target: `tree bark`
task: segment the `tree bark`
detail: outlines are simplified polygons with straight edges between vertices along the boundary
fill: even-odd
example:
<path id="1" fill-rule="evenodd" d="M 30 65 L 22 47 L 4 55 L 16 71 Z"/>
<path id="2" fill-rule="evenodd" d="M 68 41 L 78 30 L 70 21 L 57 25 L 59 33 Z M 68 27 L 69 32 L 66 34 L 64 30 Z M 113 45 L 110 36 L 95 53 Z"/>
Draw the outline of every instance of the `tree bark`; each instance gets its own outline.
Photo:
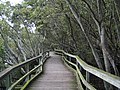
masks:
<path id="1" fill-rule="evenodd" d="M 91 41 L 87 35 L 83 26 L 81 22 L 80 18 L 73 8 L 73 7 L 70 1 L 68 0 L 65 1 L 68 3 L 69 7 L 75 18 L 80 26 L 80 27 L 84 34 L 91 48 L 92 52 L 97 64 L 100 69 L 103 69 L 103 67 L 101 63 L 99 55 L 97 53 L 94 48 L 92 43 L 91 42 Z"/>

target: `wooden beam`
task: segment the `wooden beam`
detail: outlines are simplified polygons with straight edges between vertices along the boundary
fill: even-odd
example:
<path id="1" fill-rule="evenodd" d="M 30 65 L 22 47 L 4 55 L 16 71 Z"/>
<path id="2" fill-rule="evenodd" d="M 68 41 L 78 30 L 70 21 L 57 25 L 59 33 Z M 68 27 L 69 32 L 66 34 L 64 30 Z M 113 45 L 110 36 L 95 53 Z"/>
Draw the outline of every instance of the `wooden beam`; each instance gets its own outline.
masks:
<path id="1" fill-rule="evenodd" d="M 97 68 L 87 64 L 88 63 L 86 63 L 80 58 L 79 57 L 79 56 L 74 55 L 64 52 L 66 51 L 60 50 L 55 50 L 56 52 L 63 53 L 63 54 L 76 59 L 79 64 L 80 64 L 83 69 L 92 74 L 107 82 L 113 85 L 118 88 L 120 88 L 120 77 L 117 76 L 109 73 Z"/>

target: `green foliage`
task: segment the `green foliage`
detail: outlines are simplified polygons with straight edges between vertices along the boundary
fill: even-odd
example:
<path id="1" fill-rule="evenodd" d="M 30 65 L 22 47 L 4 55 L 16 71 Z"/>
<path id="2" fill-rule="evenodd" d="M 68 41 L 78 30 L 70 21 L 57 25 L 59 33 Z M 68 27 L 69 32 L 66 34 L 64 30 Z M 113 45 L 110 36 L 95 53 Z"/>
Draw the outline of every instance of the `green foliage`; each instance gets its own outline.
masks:
<path id="1" fill-rule="evenodd" d="M 3 41 L 4 40 L 0 39 L 0 57 L 4 57 L 4 46 Z"/>
<path id="2" fill-rule="evenodd" d="M 92 63 L 94 59 L 93 56 L 92 51 L 87 40 L 86 39 L 84 34 L 81 30 L 80 26 L 71 12 L 69 7 L 65 0 L 24 0 L 25 2 L 20 5 L 21 4 L 19 4 L 15 6 L 11 6 L 9 2 L 3 3 L 5 4 L 0 3 L 0 14 L 1 16 L 5 16 L 4 20 L 0 20 L 0 23 L 2 31 L 1 33 L 5 36 L 9 46 L 20 59 L 23 59 L 23 57 L 20 49 L 18 44 L 22 41 L 21 47 L 22 45 L 23 51 L 28 58 L 35 54 L 37 52 L 38 54 L 38 49 L 44 48 L 49 49 L 54 46 L 57 48 L 63 49 L 68 52 L 79 55 L 81 57 L 85 60 L 90 63 Z M 87 36 L 89 37 L 96 51 L 99 55 L 100 57 L 102 56 L 99 33 L 96 25 L 93 19 L 93 14 L 91 13 L 93 12 L 97 20 L 100 22 L 100 19 L 103 23 L 105 28 L 108 46 L 111 51 L 112 53 L 113 51 L 113 57 L 116 61 L 120 58 L 119 53 L 120 43 L 118 38 L 119 34 L 118 35 L 120 25 L 119 22 L 120 22 L 119 17 L 120 13 L 117 10 L 112 0 L 107 0 L 105 1 L 103 6 L 102 7 L 103 16 L 102 21 L 99 17 L 98 12 L 97 1 L 92 0 L 86 0 L 90 6 L 92 11 L 92 12 L 90 10 L 90 9 L 83 0 L 78 1 L 76 0 L 70 0 L 75 11 L 77 13 L 81 20 Z M 6 40 L 3 40 L 1 45 L 0 46 L 0 55 L 2 55 L 4 51 L 7 51 L 1 48 L 6 45 L 2 43 Z M 31 32 L 34 26 L 35 29 L 33 34 L 32 32 Z M 118 27 L 118 31 L 117 33 L 117 29 Z M 10 24 L 8 22 L 9 20 Z M 86 59 L 89 58 L 89 60 Z M 116 23 L 115 21 L 116 18 Z M 12 24 L 11 26 L 9 25 Z"/>
<path id="3" fill-rule="evenodd" d="M 4 56 L 4 50 L 3 41 L 4 40 L 0 39 L 0 71 L 2 71 L 4 67 L 4 60 L 3 62 Z"/>

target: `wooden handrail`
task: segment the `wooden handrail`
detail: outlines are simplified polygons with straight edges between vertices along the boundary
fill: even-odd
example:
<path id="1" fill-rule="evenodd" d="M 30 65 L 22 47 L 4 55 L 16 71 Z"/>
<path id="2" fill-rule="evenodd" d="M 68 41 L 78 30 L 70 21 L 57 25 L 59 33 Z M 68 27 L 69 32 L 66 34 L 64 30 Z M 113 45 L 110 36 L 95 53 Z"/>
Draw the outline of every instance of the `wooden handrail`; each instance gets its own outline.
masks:
<path id="1" fill-rule="evenodd" d="M 79 70 L 79 69 L 76 64 L 73 63 L 69 61 L 64 57 L 64 60 L 70 64 L 76 67 L 76 70 L 80 77 L 84 85 L 88 87 L 86 88 L 89 88 L 91 90 L 96 90 L 94 87 L 87 82 Z"/>
<path id="2" fill-rule="evenodd" d="M 8 68 L 1 72 L 0 73 L 0 82 L 3 78 L 4 80 L 5 75 L 6 76 L 12 71 L 23 66 L 28 63 L 32 62 L 41 57 L 43 55 L 39 55 L 37 56 L 32 58 L 18 64 L 14 66 Z"/>
<path id="3" fill-rule="evenodd" d="M 38 66 L 31 70 L 18 80 L 13 84 L 11 86 L 8 90 L 12 90 L 12 88 L 13 88 L 22 80 L 29 75 L 34 71 L 40 67 L 41 66 L 43 65 L 41 64 L 42 65 L 38 65 Z"/>
<path id="4" fill-rule="evenodd" d="M 18 85 L 23 79 L 27 79 L 28 77 L 28 81 L 26 82 L 28 84 L 25 84 L 25 87 L 23 84 L 23 88 L 27 87 L 26 86 L 26 85 L 30 84 L 28 82 L 29 82 L 38 75 L 42 72 L 42 66 L 45 61 L 45 58 L 46 60 L 49 56 L 49 51 L 46 51 L 41 54 L 37 56 L 27 60 L 16 65 L 6 69 L 4 71 L 0 72 L 0 83 L 3 83 L 4 82 L 6 89 L 7 90 L 13 90 L 17 84 Z M 16 81 L 11 83 L 10 79 L 11 81 L 13 77 L 12 75 L 14 74 L 12 73 L 19 69 L 24 68 L 22 67 L 26 67 L 26 69 L 28 69 L 26 73 L 26 74 L 21 77 Z M 29 67 L 32 63 L 33 62 L 34 62 L 37 61 L 39 62 L 37 66 L 36 66 L 31 69 L 29 69 Z M 36 72 L 34 76 L 35 77 L 31 77 L 31 75 L 29 79 L 29 75 L 30 75 L 35 71 Z M 37 74 L 37 70 L 40 68 L 39 72 Z"/>
<path id="5" fill-rule="evenodd" d="M 61 50 L 55 50 L 55 51 L 60 53 L 64 56 L 67 55 L 68 56 L 76 59 L 77 63 L 79 63 L 82 68 L 88 72 L 100 78 L 101 79 L 102 79 L 107 82 L 115 86 L 115 87 L 120 88 L 120 77 L 114 75 L 109 73 L 97 68 L 87 64 L 88 63 L 86 63 L 80 58 L 78 56 L 67 53 L 65 51 Z M 68 62 L 70 62 L 69 60 Z M 87 85 L 86 87 L 88 87 Z"/>

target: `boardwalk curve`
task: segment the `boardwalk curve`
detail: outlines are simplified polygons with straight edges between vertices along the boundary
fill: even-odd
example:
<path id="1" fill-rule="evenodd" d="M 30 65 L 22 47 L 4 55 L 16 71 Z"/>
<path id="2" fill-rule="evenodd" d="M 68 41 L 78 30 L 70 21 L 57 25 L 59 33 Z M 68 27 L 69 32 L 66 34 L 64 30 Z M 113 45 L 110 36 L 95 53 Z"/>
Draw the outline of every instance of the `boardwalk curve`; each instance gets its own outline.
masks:
<path id="1" fill-rule="evenodd" d="M 66 67 L 61 59 L 61 56 L 57 55 L 55 55 L 52 51 L 50 54 L 51 58 L 48 59 L 45 64 L 43 68 L 44 69 L 42 74 L 35 79 L 37 80 L 35 80 L 28 86 L 27 90 L 78 90 L 78 88 L 76 87 L 78 87 L 77 83 L 76 76 L 73 72 Z"/>

